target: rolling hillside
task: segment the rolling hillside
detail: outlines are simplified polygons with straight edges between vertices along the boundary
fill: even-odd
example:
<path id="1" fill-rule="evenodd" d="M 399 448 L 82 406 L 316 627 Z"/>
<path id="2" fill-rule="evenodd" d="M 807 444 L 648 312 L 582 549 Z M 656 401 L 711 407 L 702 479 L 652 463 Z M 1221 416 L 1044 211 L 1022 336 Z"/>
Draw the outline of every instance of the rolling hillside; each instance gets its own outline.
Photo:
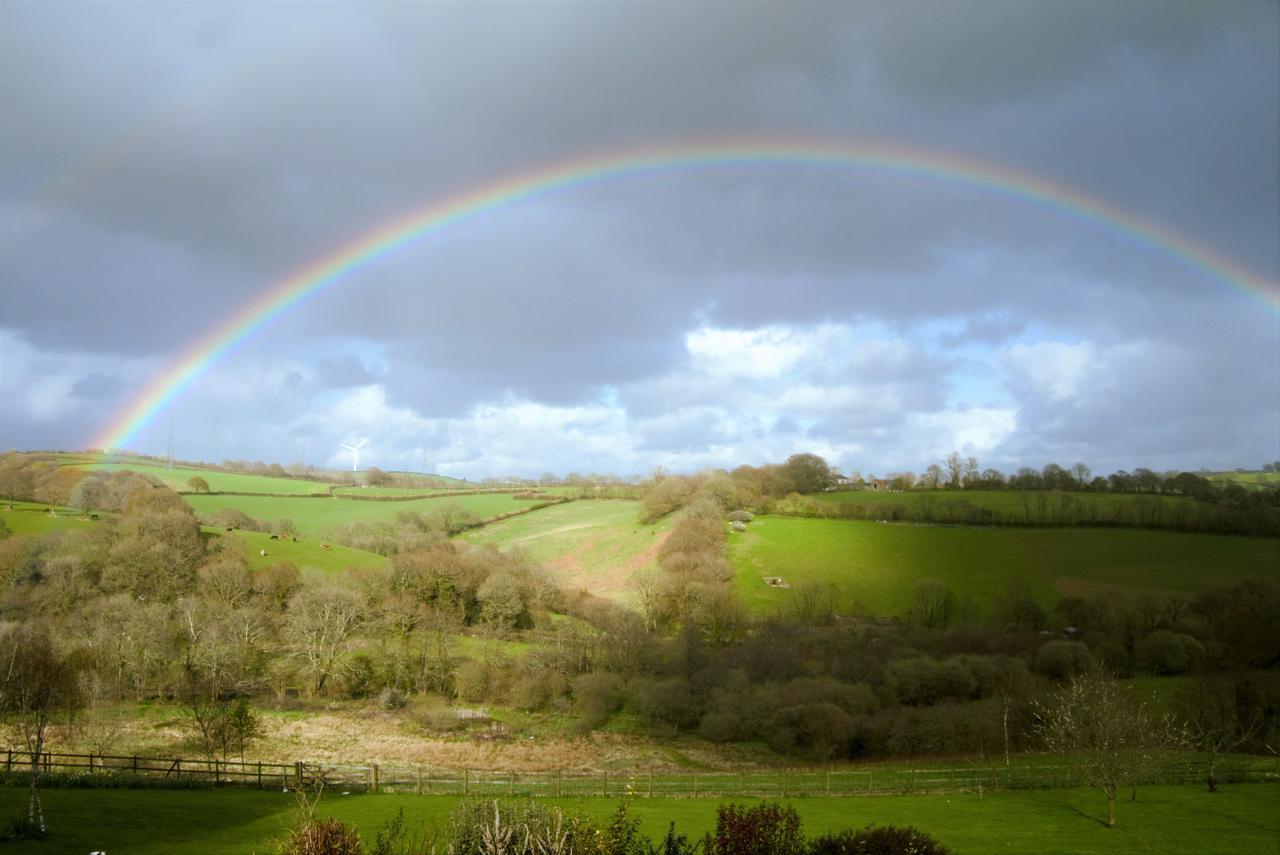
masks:
<path id="1" fill-rule="evenodd" d="M 913 586 L 924 580 L 940 580 L 962 598 L 971 598 L 979 611 L 988 611 L 1010 579 L 1025 579 L 1041 606 L 1051 607 L 1059 596 L 1107 592 L 1128 594 L 1173 592 L 1187 594 L 1250 577 L 1276 578 L 1280 571 L 1280 540 L 1123 529 L 984 529 L 765 516 L 752 521 L 747 532 L 730 534 L 729 555 L 737 573 L 736 585 L 747 603 L 759 611 L 786 606 L 804 585 L 835 585 L 840 609 L 876 615 L 902 615 L 909 606 Z M 767 576 L 781 576 L 791 589 L 771 588 L 762 580 Z"/>
<path id="2" fill-rule="evenodd" d="M 656 553 L 672 523 L 670 517 L 654 525 L 643 525 L 638 522 L 639 502 L 619 500 L 590 500 L 557 505 L 475 529 L 458 536 L 467 542 L 493 545 L 503 549 L 520 549 L 552 571 L 558 582 L 566 588 L 586 588 L 594 593 L 627 602 L 629 580 L 639 570 L 656 566 Z"/>
<path id="3" fill-rule="evenodd" d="M 336 527 L 360 520 L 371 522 L 394 521 L 397 514 L 404 512 L 427 513 L 451 503 L 484 519 L 533 505 L 536 501 L 515 499 L 509 494 L 482 494 L 397 501 L 361 501 L 349 498 L 324 497 L 320 498 L 302 497 L 290 498 L 231 495 L 199 495 L 189 494 L 184 497 L 199 516 L 224 508 L 235 508 L 254 518 L 271 521 L 287 518 L 294 522 L 299 532 L 310 538 L 322 537 Z"/>

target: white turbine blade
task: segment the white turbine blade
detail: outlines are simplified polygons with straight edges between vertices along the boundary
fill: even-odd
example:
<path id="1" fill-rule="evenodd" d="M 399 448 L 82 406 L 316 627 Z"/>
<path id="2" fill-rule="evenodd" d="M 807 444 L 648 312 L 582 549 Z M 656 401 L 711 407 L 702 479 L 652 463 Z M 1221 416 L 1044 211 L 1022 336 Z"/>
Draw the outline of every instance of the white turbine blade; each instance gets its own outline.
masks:
<path id="1" fill-rule="evenodd" d="M 362 440 L 354 447 L 358 449 L 368 442 L 368 438 L 366 438 Z"/>

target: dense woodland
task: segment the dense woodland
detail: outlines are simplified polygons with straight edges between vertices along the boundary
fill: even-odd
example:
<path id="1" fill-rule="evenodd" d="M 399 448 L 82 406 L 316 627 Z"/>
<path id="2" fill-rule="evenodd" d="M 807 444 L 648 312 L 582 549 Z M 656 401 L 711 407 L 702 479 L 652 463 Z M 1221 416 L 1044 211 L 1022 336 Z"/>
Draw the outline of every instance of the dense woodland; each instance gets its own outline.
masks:
<path id="1" fill-rule="evenodd" d="M 68 485 L 64 467 L 13 455 L 0 463 L 5 495 L 97 510 L 100 521 L 82 529 L 0 539 L 0 628 L 39 627 L 75 667 L 86 702 L 167 698 L 190 707 L 285 704 L 294 698 L 369 699 L 395 709 L 416 695 L 547 711 L 570 717 L 579 733 L 621 724 L 649 733 L 693 733 L 713 742 L 763 742 L 784 755 L 810 759 L 965 754 L 997 755 L 1041 746 L 1032 726 L 1033 703 L 1071 676 L 1101 668 L 1116 675 L 1189 675 L 1171 708 L 1206 734 L 1230 734 L 1231 746 L 1260 751 L 1280 744 L 1280 589 L 1271 578 L 1184 598 L 1176 596 L 1064 598 L 1049 612 L 1012 581 L 991 615 L 960 615 L 955 593 L 934 582 L 916 586 L 910 615 L 870 619 L 838 614 L 824 589 L 801 590 L 787 613 L 752 615 L 736 596 L 723 543 L 730 525 L 745 525 L 765 499 L 751 488 L 768 478 L 791 477 L 786 493 L 817 466 L 797 459 L 772 469 L 656 477 L 645 483 L 644 516 L 678 515 L 654 573 L 635 579 L 638 611 L 556 585 L 529 559 L 447 539 L 447 530 L 406 520 L 386 536 L 398 538 L 386 568 L 310 577 L 285 561 L 253 573 L 236 538 L 208 537 L 182 497 L 146 477 L 128 472 L 97 473 Z M 454 648 L 459 633 L 532 642 L 532 651 L 508 657 L 497 644 L 482 655 L 461 656 Z M 445 729 L 457 724 L 438 719 L 424 725 Z"/>

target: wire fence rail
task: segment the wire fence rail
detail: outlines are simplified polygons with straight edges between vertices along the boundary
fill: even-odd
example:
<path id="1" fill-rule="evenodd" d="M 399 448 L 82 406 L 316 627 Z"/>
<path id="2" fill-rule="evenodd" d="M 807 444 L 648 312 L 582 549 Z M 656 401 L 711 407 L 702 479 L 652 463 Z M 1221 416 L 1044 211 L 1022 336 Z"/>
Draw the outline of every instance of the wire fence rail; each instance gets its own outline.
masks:
<path id="1" fill-rule="evenodd" d="M 1013 790 L 1072 788 L 1086 785 L 1079 768 L 1069 762 L 1020 762 L 1014 765 L 894 766 L 730 772 L 653 773 L 649 771 L 591 772 L 572 771 L 524 772 L 448 769 L 406 765 L 287 763 L 218 759 L 164 758 L 136 755 L 41 753 L 36 766 L 41 774 L 82 778 L 102 776 L 159 784 L 245 787 L 263 789 L 288 789 L 321 786 L 330 791 L 412 793 L 421 795 L 555 797 L 621 796 L 687 798 L 858 796 L 978 793 Z M 1152 764 L 1134 784 L 1188 784 L 1205 782 L 1209 773 L 1205 758 L 1194 755 L 1176 755 Z M 1263 758 L 1233 757 L 1217 766 L 1218 781 L 1244 783 L 1280 783 L 1280 762 Z M 29 751 L 1 750 L 5 777 L 29 774 L 33 758 Z M 92 779 L 79 782 L 92 787 Z"/>

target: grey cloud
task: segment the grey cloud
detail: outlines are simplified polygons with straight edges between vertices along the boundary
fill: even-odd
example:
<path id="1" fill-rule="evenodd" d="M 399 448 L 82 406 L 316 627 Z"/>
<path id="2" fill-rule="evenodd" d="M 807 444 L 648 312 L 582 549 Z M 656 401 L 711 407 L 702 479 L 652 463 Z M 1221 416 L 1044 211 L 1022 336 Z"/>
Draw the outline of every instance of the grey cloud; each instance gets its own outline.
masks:
<path id="1" fill-rule="evenodd" d="M 127 354 L 163 360 L 303 265 L 434 199 L 591 152 L 707 137 L 881 138 L 1028 171 L 1179 231 L 1272 278 L 1280 274 L 1278 18 L 1274 3 L 925 2 L 901 4 L 461 5 L 457 4 L 267 5 L 91 6 L 0 4 L 0 114 L 9 117 L 0 146 L 0 321 L 49 353 Z M 714 402 L 740 423 L 752 422 L 750 390 L 690 375 L 683 335 L 703 324 L 737 328 L 877 321 L 912 342 L 923 323 L 943 318 L 960 330 L 919 346 L 954 352 L 1043 335 L 1109 345 L 1139 339 L 1184 347 L 1188 389 L 1216 380 L 1192 369 L 1197 355 L 1235 377 L 1245 364 L 1274 364 L 1280 343 L 1221 282 L 1126 230 L 997 188 L 929 175 L 808 163 L 718 164 L 611 177 L 517 202 L 453 224 L 344 276 L 243 345 L 251 365 L 307 365 L 308 383 L 279 380 L 301 434 L 326 396 L 369 381 L 384 383 L 391 401 L 425 416 L 460 417 L 479 402 L 525 398 L 558 405 L 598 400 L 613 388 L 635 421 Z M 872 435 L 906 413 L 944 408 L 957 361 L 919 354 L 806 367 L 787 382 L 879 384 L 886 406 L 820 416 L 815 436 Z M 1023 419 L 1007 453 L 1036 454 L 1105 434 L 1106 414 L 1137 432 L 1141 417 L 1061 409 L 1017 388 Z M 1205 407 L 1179 387 L 1154 383 L 1150 412 L 1161 412 L 1165 442 L 1211 456 L 1269 441 L 1265 430 L 1232 429 L 1222 442 L 1177 409 Z M 1236 425 L 1270 423 L 1243 397 L 1212 398 Z M 334 342 L 381 355 L 377 371 L 353 359 L 316 357 Z M 245 412 L 245 436 L 266 418 Z M 23 382 L 37 382 L 41 369 L 23 367 Z M 44 435 L 14 422 L 15 436 Z"/>

